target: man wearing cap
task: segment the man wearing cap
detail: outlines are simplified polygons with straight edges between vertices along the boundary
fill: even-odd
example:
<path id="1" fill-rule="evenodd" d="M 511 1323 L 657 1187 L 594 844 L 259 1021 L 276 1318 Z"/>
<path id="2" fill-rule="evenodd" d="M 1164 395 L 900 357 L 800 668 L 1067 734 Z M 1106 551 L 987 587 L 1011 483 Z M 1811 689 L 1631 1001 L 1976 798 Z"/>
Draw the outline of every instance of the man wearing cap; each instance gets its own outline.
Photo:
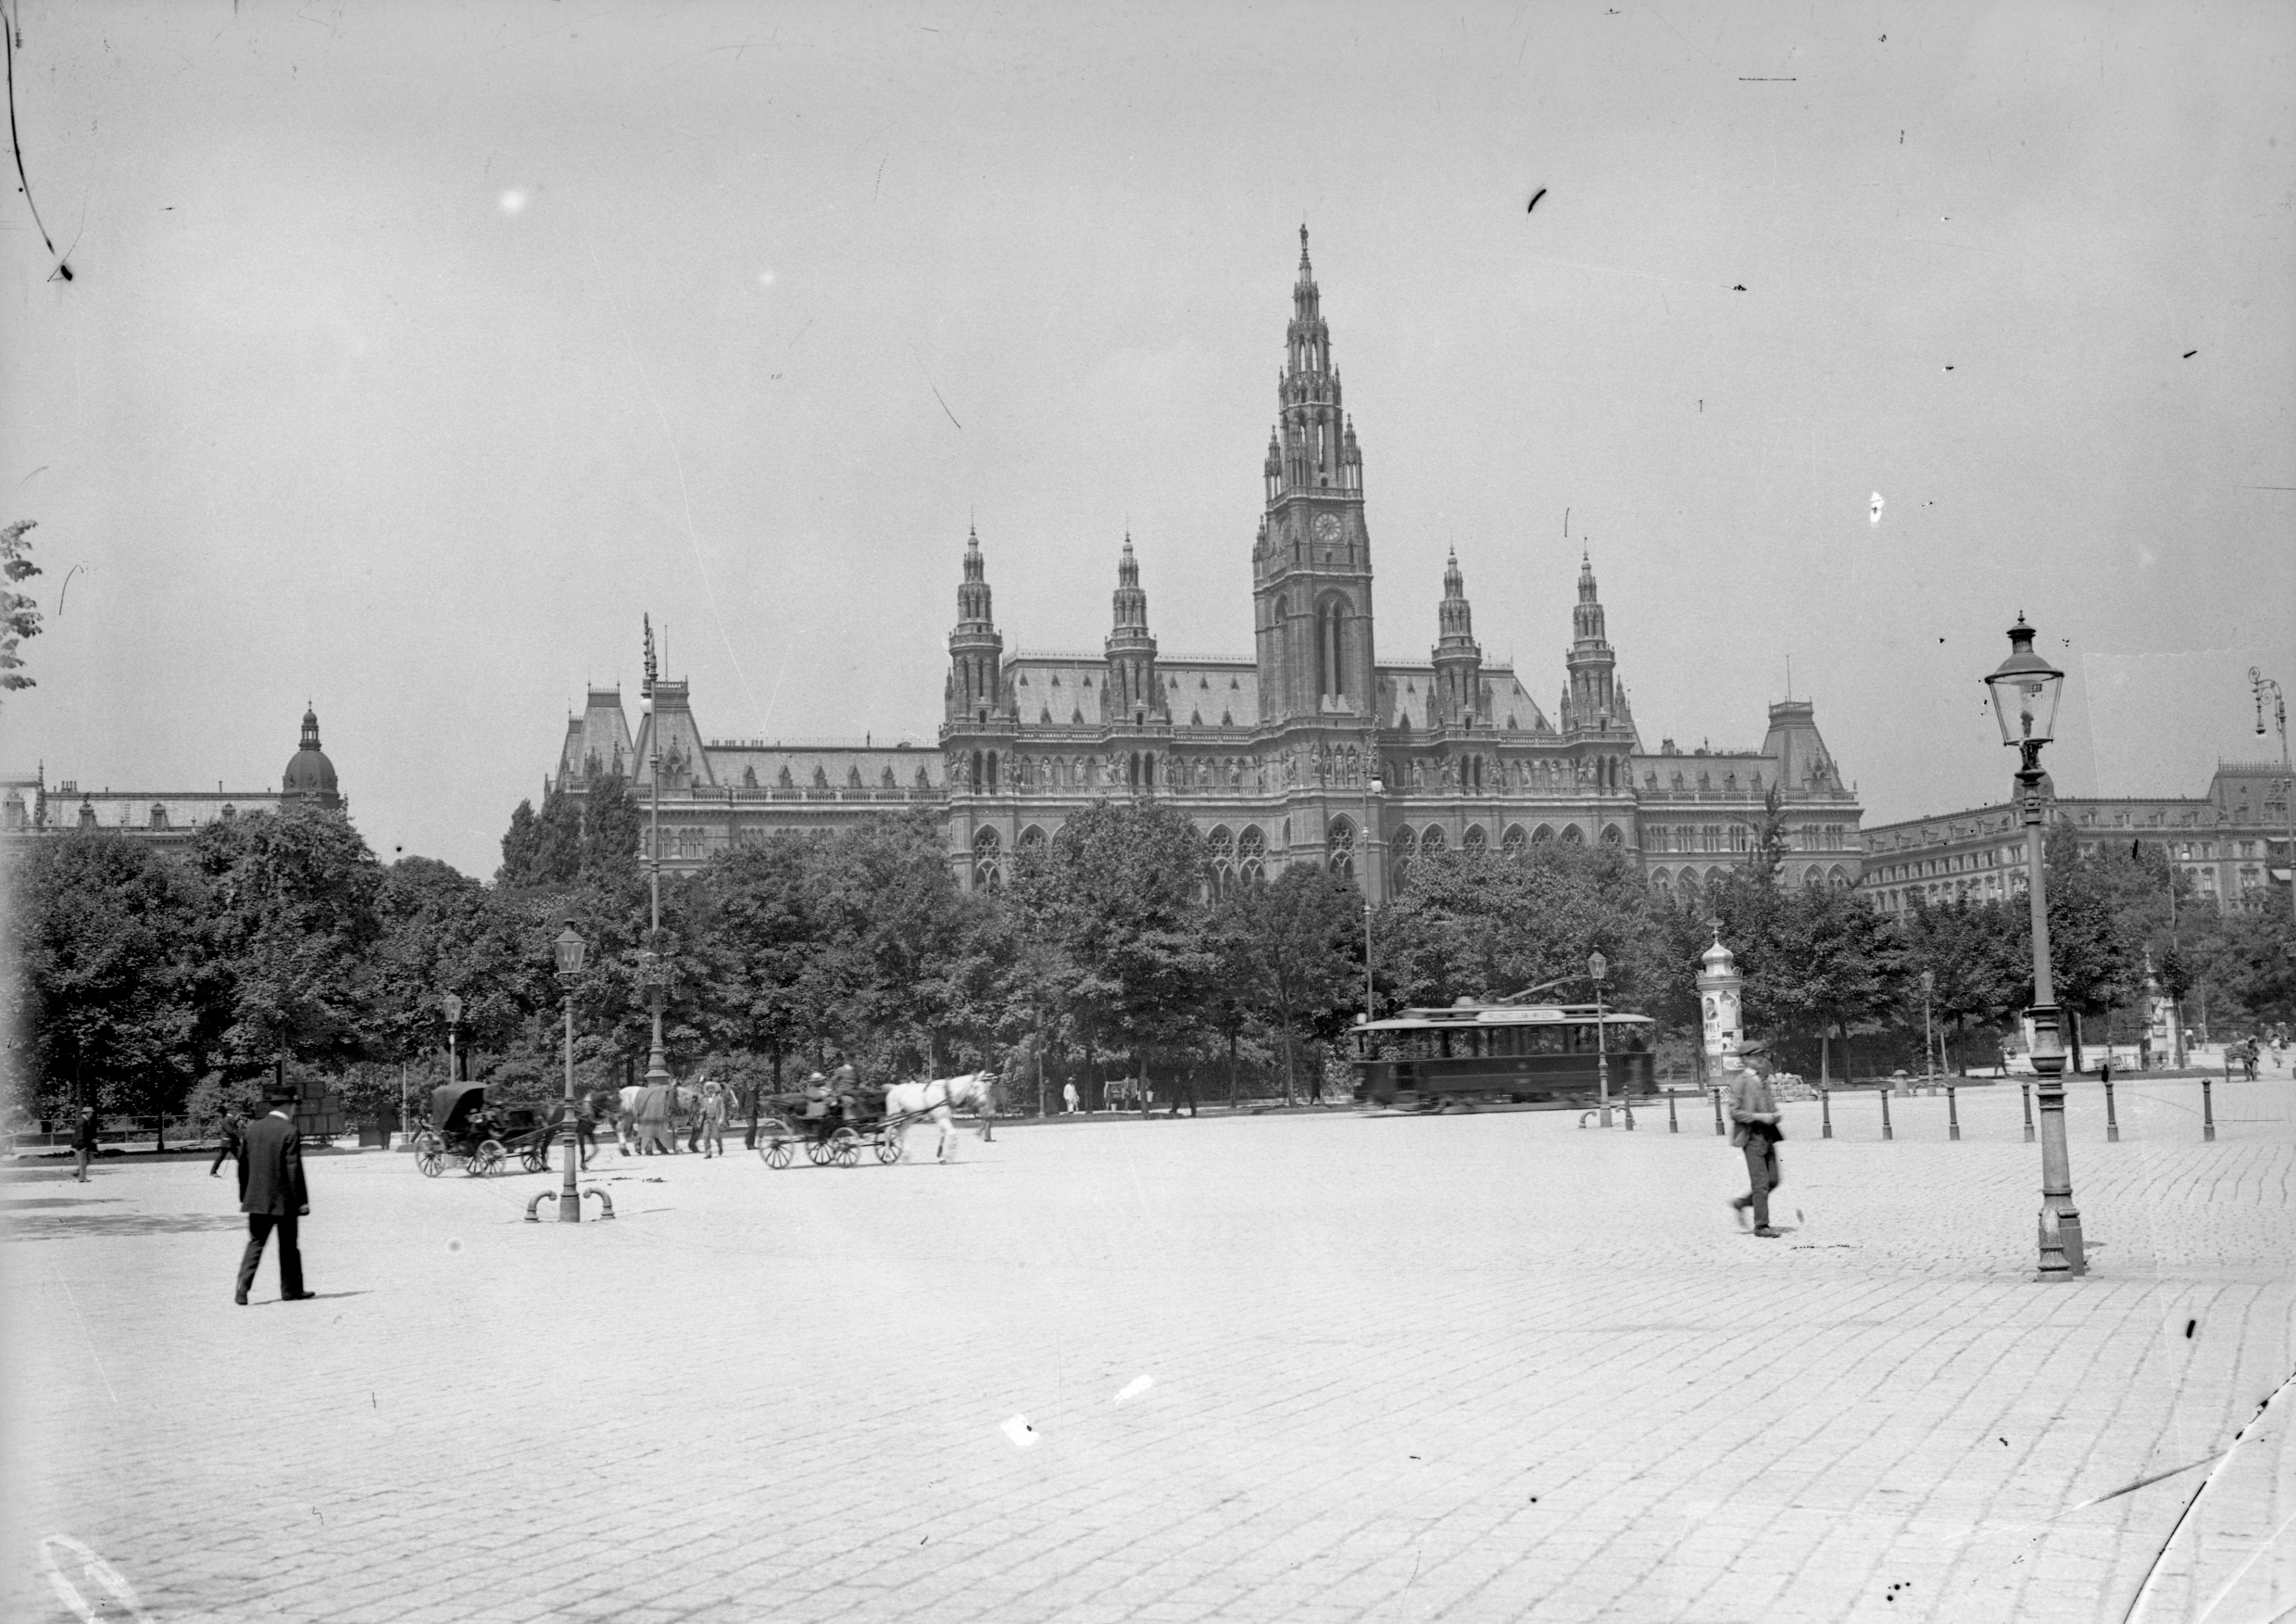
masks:
<path id="1" fill-rule="evenodd" d="M 1724 1058 L 1725 1070 L 1730 1072 L 1730 1114 L 1734 1125 L 1730 1142 L 1744 1153 L 1750 1179 L 1750 1194 L 1733 1198 L 1730 1204 L 1744 1225 L 1750 1206 L 1754 1235 L 1773 1239 L 1781 1233 L 1770 1225 L 1769 1194 L 1781 1182 L 1775 1145 L 1782 1139 L 1781 1115 L 1768 1079 L 1768 1060 L 1763 1044 L 1755 1043 Z"/>
<path id="2" fill-rule="evenodd" d="M 247 1127 L 243 1138 L 239 1166 L 241 1210 L 247 1215 L 249 1238 L 239 1268 L 234 1301 L 245 1306 L 268 1239 L 277 1230 L 282 1301 L 298 1301 L 316 1295 L 304 1288 L 298 1240 L 299 1218 L 310 1212 L 300 1154 L 300 1138 L 293 1118 L 294 1096 L 272 1096 L 269 1114 Z"/>

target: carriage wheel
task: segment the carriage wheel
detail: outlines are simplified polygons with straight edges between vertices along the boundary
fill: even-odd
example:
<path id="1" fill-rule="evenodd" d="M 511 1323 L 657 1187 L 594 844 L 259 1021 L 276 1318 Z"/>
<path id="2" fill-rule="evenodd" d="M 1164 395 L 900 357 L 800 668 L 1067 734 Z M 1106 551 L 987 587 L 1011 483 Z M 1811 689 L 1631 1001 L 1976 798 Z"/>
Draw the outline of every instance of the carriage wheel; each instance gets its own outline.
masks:
<path id="1" fill-rule="evenodd" d="M 496 1171 L 504 1159 L 505 1152 L 499 1141 L 490 1139 L 482 1142 L 473 1152 L 469 1162 L 468 1170 L 473 1177 L 486 1177 Z"/>
<path id="2" fill-rule="evenodd" d="M 527 1173 L 540 1173 L 547 1170 L 549 1156 L 549 1146 L 545 1143 L 528 1146 L 521 1153 L 521 1164 Z"/>
<path id="3" fill-rule="evenodd" d="M 412 1141 L 419 1169 L 425 1177 L 437 1177 L 444 1167 L 444 1142 L 434 1134 L 426 1130 L 418 1133 Z"/>
<path id="4" fill-rule="evenodd" d="M 876 1157 L 882 1164 L 892 1164 L 901 1159 L 904 1148 L 904 1136 L 898 1129 L 888 1127 L 881 1130 L 875 1143 Z"/>
<path id="5" fill-rule="evenodd" d="M 833 1153 L 829 1143 L 826 1139 L 816 1139 L 807 1141 L 806 1152 L 809 1161 L 817 1166 L 829 1164 Z"/>
<path id="6" fill-rule="evenodd" d="M 829 1148 L 830 1156 L 838 1166 L 847 1167 L 857 1166 L 859 1156 L 860 1139 L 851 1128 L 841 1128 L 833 1136 Z"/>
<path id="7" fill-rule="evenodd" d="M 761 1146 L 759 1152 L 767 1166 L 777 1170 L 788 1167 L 795 1159 L 795 1145 L 789 1139 L 776 1139 Z"/>

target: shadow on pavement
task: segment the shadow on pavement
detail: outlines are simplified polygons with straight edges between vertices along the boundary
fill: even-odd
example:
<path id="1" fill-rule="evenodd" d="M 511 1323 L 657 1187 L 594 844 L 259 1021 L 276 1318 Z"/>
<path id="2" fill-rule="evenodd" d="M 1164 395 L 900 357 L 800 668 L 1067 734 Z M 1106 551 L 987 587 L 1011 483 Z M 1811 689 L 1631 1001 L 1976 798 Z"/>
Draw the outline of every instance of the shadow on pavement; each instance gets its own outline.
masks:
<path id="1" fill-rule="evenodd" d="M 244 1230 L 245 1217 L 236 1214 L 210 1214 L 64 1215 L 23 1215 L 6 1227 L 5 1237 L 9 1240 L 38 1240 L 73 1236 L 108 1236 L 128 1237 L 156 1234 Z"/>

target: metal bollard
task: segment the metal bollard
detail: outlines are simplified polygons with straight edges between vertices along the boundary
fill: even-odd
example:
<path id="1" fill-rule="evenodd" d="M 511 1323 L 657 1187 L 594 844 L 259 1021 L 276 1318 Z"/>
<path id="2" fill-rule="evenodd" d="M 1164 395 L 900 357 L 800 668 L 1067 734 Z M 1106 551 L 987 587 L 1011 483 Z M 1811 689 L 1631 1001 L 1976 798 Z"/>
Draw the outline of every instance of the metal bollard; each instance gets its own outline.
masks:
<path id="1" fill-rule="evenodd" d="M 1679 1129 L 1676 1115 L 1675 1093 L 1670 1087 L 1666 1092 L 1670 1133 L 1678 1133 Z"/>
<path id="2" fill-rule="evenodd" d="M 2032 1117 L 2031 1087 L 2030 1083 L 2020 1083 L 2024 1115 L 2023 1138 L 2026 1142 L 2033 1142 L 2036 1135 Z"/>
<path id="3" fill-rule="evenodd" d="M 1834 1137 L 1830 1115 L 1830 1091 L 1822 1088 L 1820 1092 L 1822 1114 L 1822 1138 L 1828 1139 Z"/>
<path id="4" fill-rule="evenodd" d="M 1961 1137 L 1957 1111 L 1956 1085 L 1947 1084 L 1945 1089 L 1949 1108 L 1949 1139 L 1957 1142 Z"/>
<path id="5" fill-rule="evenodd" d="M 2204 1141 L 2213 1142 L 2215 1139 L 2215 1130 L 2213 1114 L 2213 1080 L 2203 1074 L 2202 1080 L 2203 1095 L 2203 1132 Z"/>
<path id="6" fill-rule="evenodd" d="M 1717 1136 L 1723 1136 L 1725 1131 L 1722 1105 L 1722 1090 L 1718 1086 L 1712 1089 L 1714 1114 L 1714 1131 Z"/>
<path id="7" fill-rule="evenodd" d="M 2102 1081 L 2107 1109 L 2107 1142 L 2119 1142 L 2119 1134 L 2114 1102 L 2114 1086 L 2108 1074 Z"/>
<path id="8" fill-rule="evenodd" d="M 1881 1102 L 1883 1139 L 1888 1140 L 1894 1138 L 1889 1107 L 1889 1090 L 1886 1084 L 1878 1091 Z"/>

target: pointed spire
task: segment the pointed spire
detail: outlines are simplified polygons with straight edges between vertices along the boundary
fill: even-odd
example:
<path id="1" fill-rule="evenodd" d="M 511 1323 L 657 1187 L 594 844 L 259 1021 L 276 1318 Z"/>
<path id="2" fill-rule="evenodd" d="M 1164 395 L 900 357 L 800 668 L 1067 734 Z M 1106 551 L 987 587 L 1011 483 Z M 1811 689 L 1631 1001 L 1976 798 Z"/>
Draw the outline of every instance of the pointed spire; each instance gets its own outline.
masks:
<path id="1" fill-rule="evenodd" d="M 1114 626 L 1119 630 L 1135 628 L 1145 631 L 1147 625 L 1146 593 L 1139 587 L 1137 561 L 1128 530 L 1124 535 L 1118 567 L 1118 585 L 1113 598 Z"/>

